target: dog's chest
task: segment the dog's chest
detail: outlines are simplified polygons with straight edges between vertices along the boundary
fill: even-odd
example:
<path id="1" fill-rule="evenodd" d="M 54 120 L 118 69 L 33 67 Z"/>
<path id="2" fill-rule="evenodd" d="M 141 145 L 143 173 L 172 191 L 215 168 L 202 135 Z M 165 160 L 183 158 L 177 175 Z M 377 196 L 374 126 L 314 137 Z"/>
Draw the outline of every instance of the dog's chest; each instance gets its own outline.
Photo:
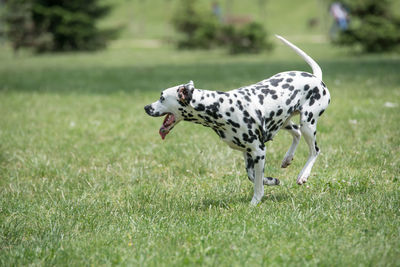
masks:
<path id="1" fill-rule="evenodd" d="M 244 90 L 236 90 L 220 96 L 217 99 L 213 98 L 209 99 L 206 94 L 203 100 L 195 106 L 196 113 L 194 121 L 208 127 L 212 128 L 219 136 L 226 143 L 232 148 L 240 150 L 244 150 L 248 147 L 253 145 L 258 140 L 269 141 L 276 134 L 284 120 L 283 109 L 280 113 L 272 112 L 279 108 L 279 101 L 269 101 L 267 97 L 261 102 L 256 91 L 248 93 Z"/>

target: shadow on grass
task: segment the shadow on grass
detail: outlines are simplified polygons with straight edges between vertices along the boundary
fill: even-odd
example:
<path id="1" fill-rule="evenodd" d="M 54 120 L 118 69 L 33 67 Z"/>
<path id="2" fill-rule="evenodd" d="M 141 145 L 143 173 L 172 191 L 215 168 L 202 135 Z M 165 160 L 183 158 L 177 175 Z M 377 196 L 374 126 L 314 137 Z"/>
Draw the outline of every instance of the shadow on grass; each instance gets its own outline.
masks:
<path id="1" fill-rule="evenodd" d="M 201 201 L 190 208 L 192 208 L 196 210 L 203 210 L 201 211 L 207 210 L 212 208 L 225 209 L 231 209 L 232 205 L 243 204 L 249 203 L 252 197 L 236 194 L 232 195 L 228 196 L 230 197 L 224 196 L 213 198 L 208 198 Z"/>
<path id="2" fill-rule="evenodd" d="M 227 196 L 226 195 L 216 196 L 213 198 L 207 198 L 203 200 L 195 205 L 190 207 L 196 210 L 207 210 L 211 208 L 228 209 L 238 204 L 242 204 L 249 205 L 252 198 L 253 191 L 251 190 L 248 195 L 244 196 L 243 194 L 234 194 Z M 268 202 L 286 202 L 291 198 L 290 194 L 284 192 L 280 192 L 282 193 L 267 194 L 263 197 L 262 202 L 268 204 Z"/>
<path id="3" fill-rule="evenodd" d="M 291 199 L 292 199 L 292 197 L 289 193 L 285 192 L 277 192 L 279 193 L 270 194 L 266 194 L 262 201 L 263 202 L 286 202 Z"/>
<path id="4" fill-rule="evenodd" d="M 39 66 L 34 68 L 6 69 L 1 70 L 0 75 L 1 84 L 0 91 L 40 92 L 55 93 L 64 93 L 107 94 L 119 92 L 131 93 L 136 92 L 158 92 L 168 87 L 194 79 L 196 87 L 226 91 L 245 85 L 251 84 L 267 78 L 278 72 L 292 70 L 309 70 L 308 66 L 300 62 L 275 61 L 262 63 L 246 62 L 197 64 L 193 63 L 178 65 L 169 65 L 112 67 L 99 66 L 95 67 L 81 66 L 60 66 L 56 68 L 48 66 Z M 400 77 L 397 70 L 400 69 L 400 61 L 386 58 L 365 58 L 359 59 L 351 58 L 347 59 L 333 60 L 320 62 L 328 85 L 339 77 L 342 83 L 349 81 L 354 82 L 354 78 L 358 77 L 361 81 L 373 78 L 378 79 L 379 84 L 396 85 L 400 84 Z"/>

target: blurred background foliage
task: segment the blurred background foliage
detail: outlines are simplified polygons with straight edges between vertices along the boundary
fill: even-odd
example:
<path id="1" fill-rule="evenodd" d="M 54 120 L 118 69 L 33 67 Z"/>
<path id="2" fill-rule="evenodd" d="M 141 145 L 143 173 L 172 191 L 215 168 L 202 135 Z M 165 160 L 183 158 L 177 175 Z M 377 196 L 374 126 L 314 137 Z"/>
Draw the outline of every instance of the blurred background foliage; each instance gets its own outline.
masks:
<path id="1" fill-rule="evenodd" d="M 365 52 L 381 52 L 394 50 L 399 47 L 400 41 L 400 16 L 394 12 L 399 7 L 394 5 L 394 1 L 388 0 L 342 0 L 343 5 L 345 6 L 349 13 L 349 28 L 340 32 L 339 36 L 335 43 L 342 45 L 354 46 L 358 46 Z"/>
<path id="2" fill-rule="evenodd" d="M 85 50 L 94 50 L 105 47 L 110 40 L 146 40 L 146 44 L 171 43 L 182 49 L 191 49 L 195 48 L 208 49 L 224 47 L 231 53 L 249 52 L 254 53 L 272 49 L 269 32 L 291 36 L 294 41 L 299 37 L 306 35 L 317 43 L 329 38 L 335 44 L 352 47 L 363 52 L 399 51 L 400 35 L 400 1 L 392 0 L 346 0 L 340 1 L 348 13 L 348 21 L 349 27 L 329 36 L 329 30 L 335 21 L 330 12 L 330 6 L 337 1 L 331 0 L 299 1 L 283 0 L 279 1 L 263 0 L 244 1 L 232 0 L 92 0 L 85 1 L 72 0 L 0 0 L 2 12 L 2 26 L 0 30 L 16 51 L 22 47 L 31 47 L 37 52 Z"/>
<path id="3" fill-rule="evenodd" d="M 186 0 L 180 0 L 179 8 L 176 10 L 172 20 L 174 27 L 182 35 L 177 42 L 179 48 L 210 48 L 219 46 L 228 47 L 229 51 L 234 54 L 239 53 L 257 53 L 272 48 L 272 44 L 267 41 L 267 33 L 264 27 L 261 23 L 254 22 L 248 18 L 240 21 L 236 21 L 236 23 L 227 21 L 227 18 L 223 18 L 221 8 L 218 4 L 213 3 L 213 13 L 210 9 L 200 8 L 199 0 L 190 1 Z"/>
<path id="4" fill-rule="evenodd" d="M 104 48 L 108 40 L 115 36 L 116 30 L 108 29 L 99 29 L 97 26 L 97 21 L 107 15 L 111 11 L 111 6 L 100 3 L 98 0 L 88 0 L 84 1 L 76 0 L 7 0 L 5 3 L 6 9 L 3 15 L 3 18 L 7 26 L 6 30 L 7 36 L 15 51 L 22 47 L 32 47 L 36 52 L 59 51 L 90 50 L 95 50 L 100 48 Z"/>

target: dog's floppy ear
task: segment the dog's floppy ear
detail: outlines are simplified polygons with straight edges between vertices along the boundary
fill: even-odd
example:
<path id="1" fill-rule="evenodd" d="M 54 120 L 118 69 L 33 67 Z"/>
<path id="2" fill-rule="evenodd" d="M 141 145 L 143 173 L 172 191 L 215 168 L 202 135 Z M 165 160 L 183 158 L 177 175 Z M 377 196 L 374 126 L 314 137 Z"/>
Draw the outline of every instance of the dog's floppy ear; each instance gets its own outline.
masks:
<path id="1" fill-rule="evenodd" d="M 193 92 L 194 90 L 194 85 L 193 81 L 189 81 L 189 83 L 181 86 L 178 89 L 178 96 L 179 102 L 180 102 L 186 105 L 191 101 Z"/>

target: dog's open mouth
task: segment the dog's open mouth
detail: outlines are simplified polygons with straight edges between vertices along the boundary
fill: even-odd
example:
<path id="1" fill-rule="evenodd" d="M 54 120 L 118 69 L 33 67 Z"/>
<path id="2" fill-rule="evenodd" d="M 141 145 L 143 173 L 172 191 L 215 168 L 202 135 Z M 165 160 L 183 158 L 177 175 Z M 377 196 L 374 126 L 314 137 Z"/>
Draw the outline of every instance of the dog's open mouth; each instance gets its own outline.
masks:
<path id="1" fill-rule="evenodd" d="M 176 120 L 174 115 L 171 113 L 167 113 L 167 114 L 159 131 L 159 133 L 162 139 L 164 140 L 166 135 L 168 134 L 173 127 Z"/>

